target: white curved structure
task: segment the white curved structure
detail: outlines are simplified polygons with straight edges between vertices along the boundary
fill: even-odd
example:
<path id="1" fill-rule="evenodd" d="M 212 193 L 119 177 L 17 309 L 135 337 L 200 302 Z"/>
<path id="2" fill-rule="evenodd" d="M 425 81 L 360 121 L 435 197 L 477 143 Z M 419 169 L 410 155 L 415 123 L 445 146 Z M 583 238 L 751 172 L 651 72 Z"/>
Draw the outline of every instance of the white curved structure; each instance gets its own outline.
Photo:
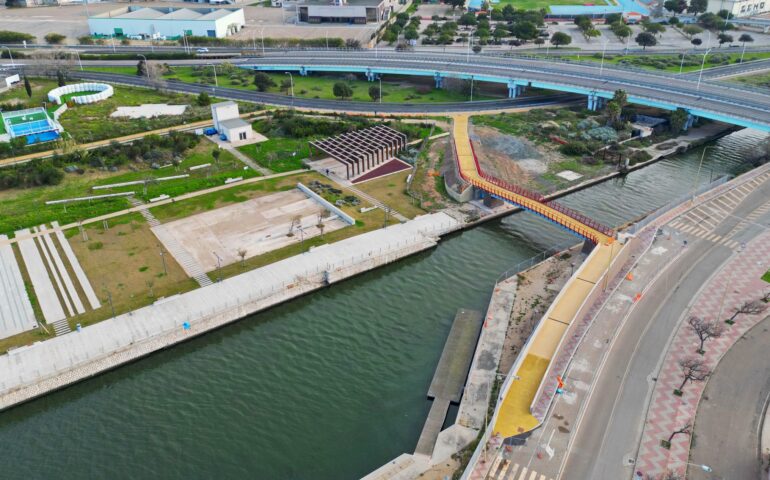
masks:
<path id="1" fill-rule="evenodd" d="M 89 95 L 74 96 L 70 99 L 77 104 L 89 104 L 104 100 L 112 96 L 115 93 L 111 85 L 103 83 L 79 83 L 56 88 L 52 90 L 48 93 L 48 100 L 60 105 L 62 104 L 61 96 L 79 92 L 97 92 Z"/>

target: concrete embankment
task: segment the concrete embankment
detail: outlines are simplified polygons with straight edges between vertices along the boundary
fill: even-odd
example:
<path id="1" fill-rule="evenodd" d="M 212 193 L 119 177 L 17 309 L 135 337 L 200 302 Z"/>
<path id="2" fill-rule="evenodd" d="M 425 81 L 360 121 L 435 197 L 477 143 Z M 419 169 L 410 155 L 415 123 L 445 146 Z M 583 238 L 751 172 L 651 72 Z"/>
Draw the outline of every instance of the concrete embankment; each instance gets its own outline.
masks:
<path id="1" fill-rule="evenodd" d="M 283 302 L 435 246 L 440 236 L 458 229 L 460 225 L 455 219 L 443 213 L 422 216 L 405 223 L 374 231 L 314 249 L 310 251 L 194 291 L 161 300 L 151 305 L 87 327 L 80 331 L 14 350 L 0 357 L 0 409 L 7 408 L 88 378 L 240 319 Z"/>

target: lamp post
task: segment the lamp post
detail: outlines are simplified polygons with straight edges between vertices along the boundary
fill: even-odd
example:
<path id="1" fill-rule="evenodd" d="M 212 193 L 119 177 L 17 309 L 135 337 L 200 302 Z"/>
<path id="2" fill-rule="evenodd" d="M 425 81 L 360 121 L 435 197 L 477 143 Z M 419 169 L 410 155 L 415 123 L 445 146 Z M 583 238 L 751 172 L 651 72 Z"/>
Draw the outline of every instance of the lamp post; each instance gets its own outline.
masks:
<path id="1" fill-rule="evenodd" d="M 470 102 L 474 101 L 473 100 L 473 91 L 474 81 L 474 77 L 475 76 L 471 75 L 470 95 Z"/>
<path id="2" fill-rule="evenodd" d="M 682 54 L 682 58 L 681 58 L 679 74 L 681 75 L 683 70 L 683 65 L 686 55 L 686 54 L 684 51 Z"/>
<path id="3" fill-rule="evenodd" d="M 705 156 L 706 151 L 711 148 L 714 148 L 713 144 L 712 146 L 707 146 L 703 149 L 698 168 L 694 181 L 691 194 L 691 201 L 694 201 L 695 193 L 698 183 L 700 174 Z"/>
<path id="4" fill-rule="evenodd" d="M 603 47 L 601 60 L 600 67 L 600 71 L 599 76 L 602 76 L 603 72 L 603 67 L 606 49 L 606 47 L 609 41 L 609 39 L 605 39 Z"/>
<path id="5" fill-rule="evenodd" d="M 704 54 L 703 56 L 702 65 L 699 73 L 697 85 L 696 90 L 700 91 L 699 90 L 701 82 L 702 75 L 705 65 L 705 61 L 708 54 L 710 53 L 711 49 L 708 49 Z"/>
<path id="6" fill-rule="evenodd" d="M 378 97 L 379 103 L 382 103 L 382 76 L 380 73 L 378 80 L 379 78 L 379 95 Z"/>
<path id="7" fill-rule="evenodd" d="M 471 32 L 469 39 L 468 48 L 467 50 L 466 61 L 469 61 L 470 59 L 470 54 L 473 41 L 473 32 Z"/>
<path id="8" fill-rule="evenodd" d="M 743 46 L 741 55 L 739 63 L 742 64 L 744 58 L 746 47 L 746 42 L 743 42 Z"/>
<path id="9" fill-rule="evenodd" d="M 222 279 L 221 274 L 221 259 L 217 253 L 216 252 L 212 252 L 215 256 L 217 259 L 217 268 L 218 272 L 217 275 L 218 277 L 217 282 L 221 282 Z"/>
<path id="10" fill-rule="evenodd" d="M 264 57 L 265 53 L 264 36 L 264 27 L 260 30 L 261 40 L 262 54 Z"/>
<path id="11" fill-rule="evenodd" d="M 149 66 L 145 55 L 139 54 L 137 56 L 142 58 L 144 60 L 145 66 L 145 73 L 148 81 L 150 80 L 149 71 Z"/>
<path id="12" fill-rule="evenodd" d="M 75 55 L 76 54 L 78 61 L 80 70 L 83 71 L 83 67 L 81 59 L 78 51 L 76 50 L 74 50 Z"/>
<path id="13" fill-rule="evenodd" d="M 11 61 L 11 65 L 15 68 L 15 64 L 10 47 L 7 46 L 3 46 L 1 47 L 7 49 L 9 53 L 9 57 Z"/>
<path id="14" fill-rule="evenodd" d="M 215 86 L 218 87 L 218 80 L 216 70 L 216 65 L 212 63 L 213 64 L 207 64 L 207 66 L 212 66 L 214 74 L 215 80 Z"/>
<path id="15" fill-rule="evenodd" d="M 293 108 L 294 102 L 294 95 L 293 80 L 293 76 L 290 71 L 285 73 L 290 76 L 290 83 L 291 101 L 291 105 Z"/>

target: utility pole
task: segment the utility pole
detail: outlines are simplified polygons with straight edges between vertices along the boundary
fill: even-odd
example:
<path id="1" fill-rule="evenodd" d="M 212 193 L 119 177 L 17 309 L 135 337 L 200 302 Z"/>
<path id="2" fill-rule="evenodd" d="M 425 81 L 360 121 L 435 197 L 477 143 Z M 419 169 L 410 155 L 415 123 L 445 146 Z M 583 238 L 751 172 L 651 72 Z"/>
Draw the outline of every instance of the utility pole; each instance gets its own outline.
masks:
<path id="1" fill-rule="evenodd" d="M 217 282 L 221 282 L 222 281 L 221 270 L 221 259 L 217 253 L 216 252 L 212 252 L 215 256 L 217 259 L 217 278 L 218 276 Z"/>
<path id="2" fill-rule="evenodd" d="M 158 245 L 160 251 L 160 255 L 162 262 L 164 274 L 165 275 L 167 276 L 167 268 L 165 260 L 165 253 L 161 244 Z"/>

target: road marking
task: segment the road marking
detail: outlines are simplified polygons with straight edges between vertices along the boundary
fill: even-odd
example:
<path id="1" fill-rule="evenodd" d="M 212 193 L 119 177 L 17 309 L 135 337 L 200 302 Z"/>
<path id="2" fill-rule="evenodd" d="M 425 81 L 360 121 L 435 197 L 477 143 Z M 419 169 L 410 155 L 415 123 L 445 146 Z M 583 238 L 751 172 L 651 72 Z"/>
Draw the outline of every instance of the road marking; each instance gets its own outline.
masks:
<path id="1" fill-rule="evenodd" d="M 511 479 L 515 479 L 517 473 L 520 466 L 517 462 L 516 464 L 513 464 L 513 468 L 512 468 L 510 477 Z M 506 479 L 501 479 L 504 480 Z"/>
<path id="2" fill-rule="evenodd" d="M 529 479 L 530 480 L 535 480 L 538 474 L 536 471 L 532 471 L 530 476 Z"/>
<path id="3" fill-rule="evenodd" d="M 525 480 L 528 469 L 526 467 L 522 467 L 521 474 L 519 477 L 519 480 Z"/>
<path id="4" fill-rule="evenodd" d="M 504 480 L 507 472 L 512 463 L 507 460 L 506 459 L 500 471 L 501 472 L 496 472 L 495 478 L 499 477 L 499 478 Z"/>
<path id="5" fill-rule="evenodd" d="M 499 467 L 500 462 L 502 461 L 502 457 L 498 455 L 495 459 L 492 466 L 488 472 L 485 478 L 491 478 L 495 479 L 497 476 L 496 474 Z"/>

